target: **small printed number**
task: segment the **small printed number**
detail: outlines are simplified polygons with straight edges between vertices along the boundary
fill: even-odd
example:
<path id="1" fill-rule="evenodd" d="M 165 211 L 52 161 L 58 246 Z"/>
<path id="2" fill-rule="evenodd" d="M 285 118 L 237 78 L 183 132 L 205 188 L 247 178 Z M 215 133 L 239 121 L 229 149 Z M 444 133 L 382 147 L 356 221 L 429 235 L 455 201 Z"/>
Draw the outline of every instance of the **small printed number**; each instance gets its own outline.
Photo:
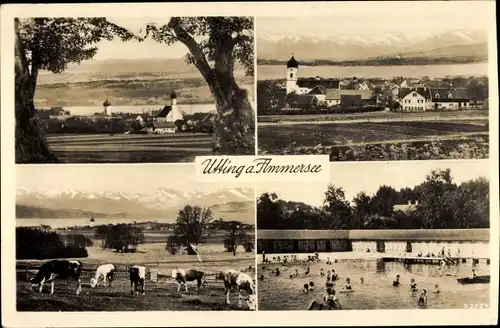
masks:
<path id="1" fill-rule="evenodd" d="M 489 306 L 488 304 L 484 303 L 464 303 L 464 308 L 467 309 L 479 309 L 488 308 Z"/>

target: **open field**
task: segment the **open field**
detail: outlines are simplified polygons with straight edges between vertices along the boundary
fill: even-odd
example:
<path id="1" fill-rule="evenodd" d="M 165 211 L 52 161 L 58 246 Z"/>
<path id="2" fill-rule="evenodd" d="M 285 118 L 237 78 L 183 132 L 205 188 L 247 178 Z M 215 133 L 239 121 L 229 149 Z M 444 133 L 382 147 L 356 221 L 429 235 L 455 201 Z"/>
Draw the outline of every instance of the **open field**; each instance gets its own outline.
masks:
<path id="1" fill-rule="evenodd" d="M 472 120 L 479 119 L 488 120 L 488 110 L 465 110 L 463 111 L 445 111 L 433 112 L 433 111 L 409 113 L 395 112 L 374 112 L 343 114 L 328 114 L 294 115 L 268 115 L 258 116 L 259 125 L 278 124 L 291 122 L 299 124 L 317 122 L 323 122 L 327 123 L 339 121 L 365 120 L 374 122 L 378 120 L 397 121 L 426 121 L 451 120 Z"/>
<path id="2" fill-rule="evenodd" d="M 180 254 L 172 255 L 165 251 L 165 243 L 149 243 L 139 245 L 137 252 L 124 254 L 108 250 L 103 250 L 96 246 L 87 248 L 90 256 L 84 259 L 77 259 L 83 263 L 82 284 L 82 294 L 75 296 L 76 284 L 70 280 L 67 284 L 63 281 L 57 282 L 54 295 L 47 294 L 51 287 L 45 285 L 45 292 L 40 294 L 30 290 L 30 285 L 27 281 L 26 273 L 23 269 L 24 265 L 37 266 L 46 261 L 32 260 L 17 261 L 18 270 L 17 277 L 17 311 L 109 311 L 196 310 L 239 310 L 237 303 L 238 299 L 237 294 L 233 292 L 231 299 L 232 305 L 225 305 L 223 282 L 215 280 L 213 274 L 226 269 L 244 270 L 253 277 L 255 270 L 255 257 L 254 252 L 244 252 L 242 247 L 235 257 L 229 252 L 225 252 L 222 243 L 209 243 L 198 246 L 203 262 L 198 262 L 197 257 L 193 255 Z M 149 269 L 157 269 L 159 273 L 158 282 L 150 281 L 148 274 L 146 285 L 146 297 L 130 295 L 130 283 L 126 269 L 127 264 L 143 264 Z M 187 293 L 183 290 L 177 294 L 176 285 L 171 278 L 171 270 L 179 268 L 195 268 L 208 272 L 207 285 L 197 293 L 195 285 L 189 284 Z M 91 276 L 96 267 L 104 263 L 114 263 L 118 270 L 112 287 L 99 287 L 95 289 L 90 288 L 89 284 Z M 36 273 L 29 271 L 28 279 Z M 245 304 L 242 309 L 247 309 Z"/>
<path id="3" fill-rule="evenodd" d="M 320 126 L 313 123 L 309 124 L 270 126 L 258 126 L 258 141 L 259 153 L 264 154 L 330 154 L 330 161 L 357 160 L 398 160 L 488 158 L 488 130 L 487 121 L 448 121 L 444 122 L 402 122 L 378 123 L 324 124 Z"/>
<path id="4" fill-rule="evenodd" d="M 122 135 L 86 134 L 59 135 L 49 134 L 47 140 L 51 149 L 62 162 L 71 163 L 96 163 L 137 162 L 190 162 L 194 161 L 195 156 L 210 155 L 212 152 L 211 144 L 212 138 L 209 134 L 193 133 L 177 133 L 179 134 L 151 135 Z"/>

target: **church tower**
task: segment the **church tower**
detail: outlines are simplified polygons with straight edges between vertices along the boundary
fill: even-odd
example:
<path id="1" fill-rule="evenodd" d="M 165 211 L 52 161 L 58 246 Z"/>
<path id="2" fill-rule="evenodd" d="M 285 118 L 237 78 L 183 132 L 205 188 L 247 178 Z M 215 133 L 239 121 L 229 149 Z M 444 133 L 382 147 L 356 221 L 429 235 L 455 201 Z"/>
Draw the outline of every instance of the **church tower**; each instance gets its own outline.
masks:
<path id="1" fill-rule="evenodd" d="M 288 94 L 293 92 L 297 90 L 298 68 L 299 64 L 298 63 L 292 55 L 291 59 L 287 62 L 287 70 L 286 89 L 286 93 Z"/>
<path id="2" fill-rule="evenodd" d="M 183 119 L 182 113 L 180 111 L 177 105 L 177 96 L 174 90 L 171 94 L 170 96 L 171 100 L 171 101 L 172 121 L 174 122 L 180 119 Z"/>
<path id="3" fill-rule="evenodd" d="M 103 107 L 104 115 L 111 116 L 111 107 L 110 109 L 111 104 L 108 99 L 107 97 L 106 99 L 103 103 Z"/>

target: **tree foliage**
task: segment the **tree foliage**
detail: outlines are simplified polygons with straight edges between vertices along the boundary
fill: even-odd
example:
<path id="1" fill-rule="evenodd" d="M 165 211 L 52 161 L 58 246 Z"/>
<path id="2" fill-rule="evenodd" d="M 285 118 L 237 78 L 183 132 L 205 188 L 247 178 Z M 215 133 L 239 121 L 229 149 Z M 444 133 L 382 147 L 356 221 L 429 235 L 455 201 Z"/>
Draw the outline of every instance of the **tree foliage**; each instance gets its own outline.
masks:
<path id="1" fill-rule="evenodd" d="M 38 18 L 15 19 L 15 99 L 16 133 L 16 163 L 54 162 L 58 160 L 50 150 L 34 118 L 35 114 L 34 100 L 39 70 L 45 70 L 55 73 L 62 73 L 70 63 L 78 63 L 93 58 L 97 52 L 96 44 L 102 40 L 110 40 L 117 37 L 125 41 L 133 39 L 142 40 L 125 29 L 102 18 L 97 17 L 91 18 L 38 17 Z"/>
<path id="2" fill-rule="evenodd" d="M 95 238 L 100 239 L 102 249 L 113 249 L 118 252 L 122 252 L 127 253 L 136 251 L 139 244 L 144 243 L 145 238 L 142 228 L 129 224 L 118 224 L 114 225 L 110 224 L 108 225 L 104 225 L 98 226 L 95 232 Z"/>
<path id="3" fill-rule="evenodd" d="M 186 46 L 189 52 L 186 56 L 187 63 L 192 64 L 198 69 L 209 87 L 217 105 L 217 116 L 214 121 L 215 130 L 213 146 L 215 152 L 223 154 L 254 154 L 255 142 L 254 134 L 255 130 L 255 118 L 254 112 L 248 100 L 247 92 L 239 87 L 235 80 L 234 71 L 236 62 L 242 64 L 247 75 L 254 75 L 253 39 L 253 18 L 247 17 L 172 17 L 168 24 L 159 27 L 154 24 L 148 24 L 146 28 L 146 38 L 150 37 L 157 42 L 169 45 L 180 42 Z"/>
<path id="4" fill-rule="evenodd" d="M 230 228 L 227 232 L 224 239 L 224 246 L 226 251 L 234 253 L 233 254 L 234 257 L 239 246 L 243 246 L 248 240 L 248 236 L 246 232 L 243 228 L 242 223 L 238 221 L 232 221 L 228 223 L 230 224 Z"/>
<path id="5" fill-rule="evenodd" d="M 174 239 L 170 240 L 175 242 L 177 245 L 181 245 L 186 247 L 188 254 L 192 255 L 196 254 L 195 250 L 190 245 L 196 246 L 206 240 L 208 236 L 206 229 L 213 220 L 211 210 L 207 208 L 201 208 L 197 206 L 186 205 L 184 208 L 179 211 L 174 230 L 175 241 Z M 167 247 L 168 249 L 168 242 Z"/>
<path id="6" fill-rule="evenodd" d="M 70 240 L 65 244 L 59 234 L 53 231 L 48 231 L 43 229 L 30 227 L 16 227 L 16 259 L 42 259 L 65 258 L 72 258 L 87 257 L 86 243 L 82 244 L 80 243 L 75 244 Z"/>
<path id="7" fill-rule="evenodd" d="M 258 229 L 416 229 L 451 229 L 474 228 L 489 228 L 489 182 L 484 177 L 464 182 L 459 185 L 453 182 L 452 174 L 448 169 L 431 171 L 423 182 L 412 188 L 407 187 L 397 190 L 389 186 L 383 185 L 372 196 L 360 191 L 350 202 L 345 199 L 343 190 L 333 185 L 328 186 L 325 196 L 323 207 L 315 207 L 300 203 L 281 200 L 276 194 L 263 193 L 257 200 L 257 215 Z M 413 204 L 406 210 L 394 210 L 394 205 L 407 205 L 409 201 Z"/>

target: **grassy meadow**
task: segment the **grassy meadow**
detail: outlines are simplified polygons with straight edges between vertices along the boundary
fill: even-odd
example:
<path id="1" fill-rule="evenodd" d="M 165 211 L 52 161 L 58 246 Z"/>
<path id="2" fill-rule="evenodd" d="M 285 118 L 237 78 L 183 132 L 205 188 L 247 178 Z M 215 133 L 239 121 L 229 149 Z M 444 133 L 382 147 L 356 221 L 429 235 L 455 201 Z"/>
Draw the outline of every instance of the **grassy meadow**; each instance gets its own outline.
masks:
<path id="1" fill-rule="evenodd" d="M 197 246 L 203 262 L 199 262 L 196 255 L 188 255 L 183 251 L 171 256 L 165 249 L 165 242 L 168 234 L 164 232 L 145 232 L 145 244 L 140 244 L 136 253 L 119 253 L 112 250 L 102 250 L 98 240 L 93 240 L 94 246 L 87 248 L 89 254 L 88 258 L 78 260 L 82 262 L 84 269 L 92 269 L 82 273 L 82 293 L 75 297 L 76 285 L 73 281 L 57 281 L 54 295 L 50 295 L 50 286 L 46 285 L 43 293 L 32 292 L 26 278 L 26 272 L 20 269 L 17 278 L 17 311 L 128 311 L 219 310 L 240 310 L 237 306 L 238 294 L 233 292 L 231 297 L 232 305 L 225 305 L 224 288 L 222 282 L 215 280 L 212 274 L 227 269 L 243 270 L 254 277 L 255 271 L 255 252 L 247 252 L 241 247 L 234 257 L 231 252 L 225 252 L 222 242 L 225 233 L 219 232 L 212 233 L 206 242 Z M 146 281 L 146 297 L 130 295 L 130 281 L 125 267 L 130 264 L 143 264 L 149 269 L 159 269 L 159 282 Z M 188 284 L 187 294 L 183 288 L 179 294 L 175 283 L 171 278 L 171 270 L 180 268 L 196 268 L 209 274 L 206 286 L 197 293 L 195 283 Z M 113 263 L 118 270 L 112 287 L 98 287 L 93 290 L 90 286 L 90 278 L 97 266 L 106 263 Z M 16 261 L 21 269 L 24 265 L 37 266 L 46 261 L 32 260 Z M 81 233 L 90 237 L 92 233 L 87 231 L 73 233 Z M 249 238 L 254 241 L 254 235 L 249 232 Z M 28 279 L 36 273 L 28 272 Z M 245 305 L 240 309 L 247 310 Z"/>

